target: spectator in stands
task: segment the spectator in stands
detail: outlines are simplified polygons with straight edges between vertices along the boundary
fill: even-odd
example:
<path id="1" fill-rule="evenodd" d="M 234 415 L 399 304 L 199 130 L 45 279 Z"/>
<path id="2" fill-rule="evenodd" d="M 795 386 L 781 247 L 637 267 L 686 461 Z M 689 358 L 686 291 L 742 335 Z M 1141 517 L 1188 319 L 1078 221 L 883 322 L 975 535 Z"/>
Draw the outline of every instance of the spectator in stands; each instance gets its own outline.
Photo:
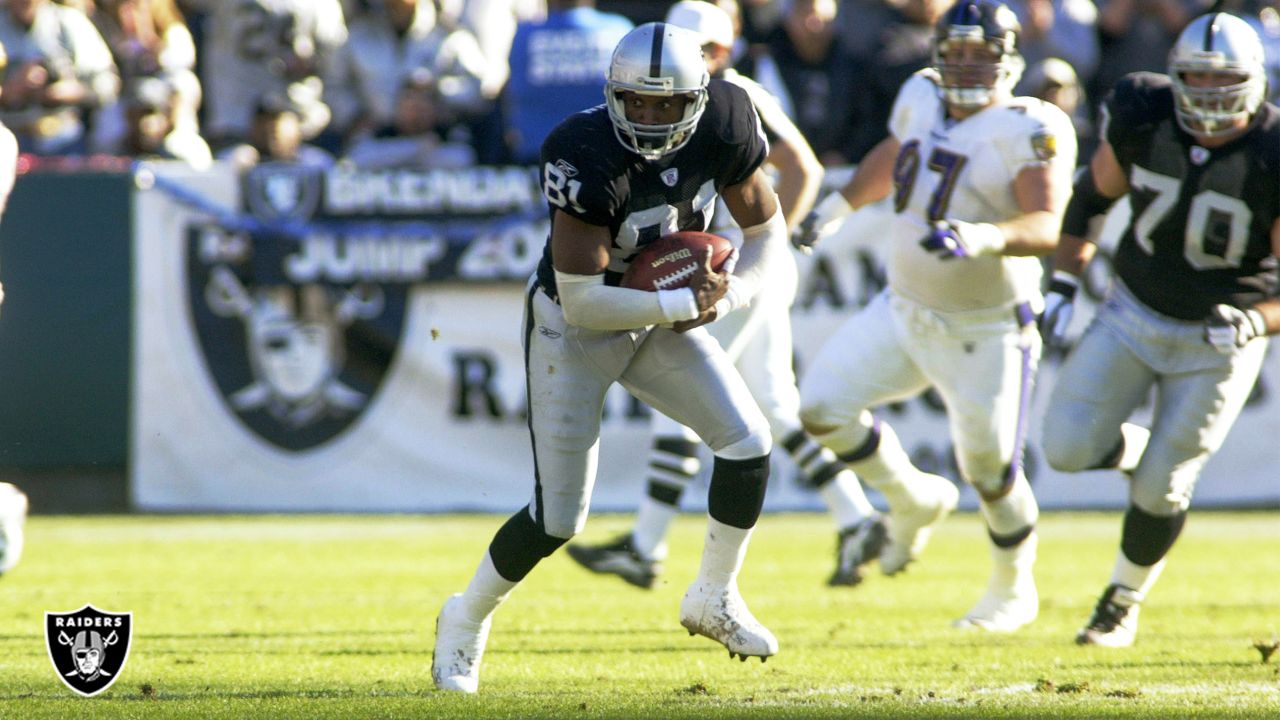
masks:
<path id="1" fill-rule="evenodd" d="M 1221 9 L 1238 15 L 1247 21 L 1257 32 L 1264 46 L 1268 83 L 1268 101 L 1274 104 L 1280 102 L 1280 0 L 1228 0 Z"/>
<path id="2" fill-rule="evenodd" d="M 1053 57 L 1067 61 L 1078 78 L 1091 78 L 1097 68 L 1099 56 L 1098 27 L 1098 11 L 1092 0 L 1007 0 L 1006 4 L 1017 14 L 1022 30 L 1019 39 L 1021 53 L 1028 67 L 1048 58 Z M 1082 152 L 1080 157 L 1090 157 Z"/>
<path id="3" fill-rule="evenodd" d="M 335 52 L 347 42 L 347 29 L 339 0 L 243 0 L 203 1 L 209 14 L 205 21 L 201 68 L 206 113 L 205 132 L 215 150 L 243 140 L 250 130 L 259 98 L 269 95 L 284 95 L 301 114 L 301 130 L 305 139 L 315 138 L 330 122 L 330 110 L 323 100 L 324 83 L 332 76 Z"/>
<path id="4" fill-rule="evenodd" d="M 182 136 L 199 135 L 198 112 L 201 100 L 201 87 L 195 71 L 196 51 L 193 38 L 174 0 L 100 0 L 91 18 L 110 48 L 121 77 L 123 89 L 121 98 L 95 115 L 91 147 L 102 152 L 113 152 L 124 136 L 126 110 L 134 99 L 127 96 L 133 89 L 159 87 L 142 81 L 150 77 L 164 81 L 170 87 L 169 99 L 172 103 L 174 128 Z M 153 98 L 146 98 L 134 106 L 146 106 Z"/>
<path id="5" fill-rule="evenodd" d="M 119 91 L 119 77 L 108 46 L 87 16 L 80 10 L 43 0 L 8 0 L 0 13 L 0 42 L 8 52 L 8 69 L 0 96 L 0 118 L 17 136 L 21 151 L 43 155 L 81 154 L 87 151 L 87 114 L 114 101 Z"/>
<path id="6" fill-rule="evenodd" d="M 887 136 L 890 114 L 901 86 L 911 75 L 932 63 L 935 23 L 952 4 L 952 0 L 904 0 L 892 8 L 893 15 L 870 44 L 865 53 L 850 55 L 839 64 L 851 69 L 852 81 L 839 86 L 839 96 L 848 98 L 851 104 L 849 113 L 839 127 L 838 145 L 831 154 L 843 162 L 855 163 Z"/>
<path id="7" fill-rule="evenodd" d="M 1064 111 L 1071 119 L 1076 132 L 1079 151 L 1078 157 L 1091 157 L 1097 143 L 1089 117 L 1089 110 L 1084 89 L 1078 75 L 1069 63 L 1059 58 L 1047 58 L 1028 66 L 1018 86 L 1017 94 L 1038 98 L 1055 105 Z"/>
<path id="8" fill-rule="evenodd" d="M 849 113 L 850 69 L 842 60 L 839 41 L 835 32 L 836 0 L 784 0 L 782 21 L 768 35 L 765 45 L 784 83 L 795 123 L 809 142 L 818 158 L 826 165 L 847 163 L 847 158 L 840 153 L 838 133 L 832 131 L 846 122 Z"/>
<path id="9" fill-rule="evenodd" d="M 412 73 L 401 86 L 396 100 L 392 123 L 354 141 L 345 158 L 361 169 L 410 168 L 456 168 L 474 165 L 476 161 L 476 152 L 467 142 L 449 140 L 441 135 L 441 131 L 448 132 L 448 128 L 441 128 L 439 108 L 441 101 L 430 73 Z"/>
<path id="10" fill-rule="evenodd" d="M 345 131 L 347 144 L 393 123 L 397 95 L 412 73 L 432 87 L 437 101 L 436 109 L 443 123 L 455 124 L 483 114 L 489 105 L 480 88 L 485 69 L 485 59 L 477 41 L 468 31 L 439 21 L 434 0 L 384 0 L 355 17 L 350 24 L 350 39 L 339 54 L 338 82 L 329 96 L 339 109 L 336 125 Z"/>
<path id="11" fill-rule="evenodd" d="M 112 153 L 143 159 L 171 159 L 183 161 L 197 169 L 207 169 L 212 163 L 212 154 L 207 144 L 191 126 L 179 123 L 178 94 L 165 80 L 155 77 L 140 77 L 131 82 L 135 87 L 126 86 L 121 102 L 123 134 L 118 143 L 104 150 Z"/>
<path id="12" fill-rule="evenodd" d="M 269 94 L 260 98 L 255 105 L 246 142 L 226 149 L 219 155 L 219 159 L 229 160 L 237 167 L 243 170 L 265 162 L 287 162 L 319 167 L 329 167 L 335 162 L 333 156 L 318 147 L 305 143 L 302 122 L 303 111 L 294 104 L 288 96 L 277 94 Z"/>
<path id="13" fill-rule="evenodd" d="M 517 27 L 509 62 L 511 75 L 503 96 L 503 116 L 506 140 L 514 163 L 537 164 L 542 140 L 567 114 L 603 103 L 605 78 L 613 49 L 632 27 L 631 21 L 622 16 L 597 11 L 594 0 L 549 0 L 547 17 L 544 21 L 522 23 Z"/>
<path id="14" fill-rule="evenodd" d="M 460 25 L 471 32 L 477 39 L 486 59 L 486 71 L 482 81 L 482 91 L 487 98 L 496 99 L 509 77 L 509 57 L 518 23 L 536 21 L 545 17 L 547 9 L 547 0 L 468 0 L 464 4 L 459 0 L 443 0 L 448 3 L 460 4 L 457 20 Z"/>
<path id="15" fill-rule="evenodd" d="M 1098 69 L 1092 77 L 1087 79 L 1088 95 L 1095 99 L 1104 98 L 1118 79 L 1129 73 L 1139 71 L 1166 72 L 1168 54 L 1177 36 L 1191 19 L 1208 9 L 1211 0 L 1098 0 L 1098 29 L 1101 41 Z"/>

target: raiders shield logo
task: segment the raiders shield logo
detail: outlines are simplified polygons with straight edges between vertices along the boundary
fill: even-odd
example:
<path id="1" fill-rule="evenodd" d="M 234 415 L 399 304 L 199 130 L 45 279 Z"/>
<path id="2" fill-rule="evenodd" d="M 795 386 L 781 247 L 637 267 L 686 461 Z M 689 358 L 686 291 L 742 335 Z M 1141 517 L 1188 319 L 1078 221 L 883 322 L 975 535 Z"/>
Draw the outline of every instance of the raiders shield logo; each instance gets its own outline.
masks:
<path id="1" fill-rule="evenodd" d="M 131 644 L 132 612 L 114 613 L 98 610 L 89 604 L 76 611 L 64 613 L 45 612 L 45 637 L 51 661 L 60 679 L 73 691 L 87 697 L 96 695 L 106 690 L 117 680 L 127 660 Z"/>
<path id="2" fill-rule="evenodd" d="M 376 248 L 360 251 L 339 237 L 300 238 L 270 233 L 234 233 L 215 226 L 193 226 L 187 229 L 187 292 L 194 329 L 212 379 L 230 412 L 261 438 L 284 450 L 305 451 L 327 442 L 346 430 L 363 413 L 388 373 L 402 337 L 409 284 L 369 279 L 377 273 L 360 273 L 358 258 L 379 256 Z M 326 272 L 324 267 L 341 264 L 342 280 L 329 279 L 339 274 Z"/>
<path id="3" fill-rule="evenodd" d="M 243 187 L 246 207 L 257 217 L 266 221 L 289 220 L 305 221 L 314 215 L 319 206 L 323 184 L 323 173 L 321 169 L 290 163 L 264 163 L 253 168 L 244 178 Z"/>

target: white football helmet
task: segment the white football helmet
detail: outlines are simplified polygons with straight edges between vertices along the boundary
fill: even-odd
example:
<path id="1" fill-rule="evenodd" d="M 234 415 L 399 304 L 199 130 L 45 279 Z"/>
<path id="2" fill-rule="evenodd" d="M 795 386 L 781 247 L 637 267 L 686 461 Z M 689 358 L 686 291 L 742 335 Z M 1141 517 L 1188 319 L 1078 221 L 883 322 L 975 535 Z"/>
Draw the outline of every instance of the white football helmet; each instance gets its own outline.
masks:
<path id="1" fill-rule="evenodd" d="M 939 74 L 942 94 L 948 104 L 962 108 L 980 108 L 990 104 L 997 95 L 1010 95 L 1026 66 L 1018 46 L 1018 37 L 1021 29 L 1015 13 L 1007 6 L 995 0 L 960 0 L 940 18 L 935 27 L 933 46 L 933 66 Z M 947 56 L 953 44 L 961 42 L 982 42 L 995 58 L 995 62 L 982 64 L 961 64 L 949 62 Z"/>
<path id="2" fill-rule="evenodd" d="M 709 75 L 698 36 L 691 31 L 670 24 L 653 22 L 638 26 L 622 38 L 613 53 L 606 81 L 605 94 L 607 109 L 619 141 L 628 149 L 648 160 L 654 160 L 678 150 L 690 140 L 707 103 Z M 690 98 L 679 121 L 670 124 L 646 125 L 633 122 L 627 119 L 624 92 L 666 97 L 685 95 Z"/>
<path id="3" fill-rule="evenodd" d="M 1196 18 L 1183 30 L 1169 54 L 1168 74 L 1173 84 L 1177 121 L 1186 132 L 1203 137 L 1213 137 L 1234 131 L 1238 118 L 1251 118 L 1266 97 L 1266 75 L 1263 44 L 1254 29 L 1242 19 L 1225 13 L 1211 13 Z M 1222 74 L 1240 77 L 1239 82 L 1217 87 L 1192 87 L 1186 84 L 1183 74 L 1189 72 Z"/>

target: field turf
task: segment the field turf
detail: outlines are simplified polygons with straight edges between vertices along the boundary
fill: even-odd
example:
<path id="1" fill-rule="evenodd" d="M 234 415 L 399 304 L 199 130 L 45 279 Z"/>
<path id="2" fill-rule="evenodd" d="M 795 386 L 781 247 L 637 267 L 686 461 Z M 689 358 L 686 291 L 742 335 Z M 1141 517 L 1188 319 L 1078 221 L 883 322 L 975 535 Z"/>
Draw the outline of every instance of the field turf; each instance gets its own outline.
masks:
<path id="1" fill-rule="evenodd" d="M 698 718 L 1280 718 L 1280 653 L 1263 658 L 1280 640 L 1280 511 L 1240 513 L 1193 512 L 1163 578 L 1144 609 L 1137 646 L 1121 650 L 1076 647 L 1071 640 L 1108 579 L 1119 531 L 1119 514 L 1044 514 L 1037 574 L 1042 600 L 1040 620 L 1016 634 L 1001 636 L 954 631 L 948 626 L 982 593 L 989 567 L 981 520 L 972 512 L 949 518 L 920 562 L 895 579 L 874 575 L 860 587 L 832 589 L 823 584 L 833 561 L 834 531 L 824 515 L 766 515 L 755 533 L 741 585 L 752 611 L 780 637 L 781 653 L 766 663 L 732 661 L 716 643 L 687 635 L 677 621 L 679 599 L 696 569 L 704 524 L 698 515 L 683 515 L 676 524 L 665 574 L 655 591 L 640 591 L 614 578 L 589 575 L 560 552 L 537 569 L 496 616 L 478 697 L 458 697 L 433 691 L 429 672 L 434 616 L 447 594 L 463 589 L 501 516 L 222 516 L 34 517 L 28 522 L 28 552 L 19 566 L 0 581 L 0 718 Z M 73 611 L 86 604 L 134 616 L 131 655 L 116 684 L 98 697 L 83 699 L 64 687 L 53 671 L 43 634 L 44 613 Z M 625 527 L 628 517 L 594 516 L 581 539 L 599 542 Z"/>

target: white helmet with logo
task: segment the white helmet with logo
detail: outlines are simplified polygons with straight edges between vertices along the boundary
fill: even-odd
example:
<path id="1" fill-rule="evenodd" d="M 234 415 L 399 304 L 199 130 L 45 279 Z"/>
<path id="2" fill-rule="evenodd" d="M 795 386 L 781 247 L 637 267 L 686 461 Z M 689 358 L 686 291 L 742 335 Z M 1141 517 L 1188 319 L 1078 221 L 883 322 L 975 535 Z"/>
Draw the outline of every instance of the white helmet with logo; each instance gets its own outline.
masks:
<path id="1" fill-rule="evenodd" d="M 1266 76 L 1263 45 L 1254 29 L 1242 19 L 1225 13 L 1211 13 L 1194 19 L 1182 32 L 1170 52 L 1168 72 L 1173 86 L 1177 119 L 1181 127 L 1189 133 L 1205 137 L 1217 136 L 1235 130 L 1237 118 L 1251 118 L 1266 96 Z M 1191 87 L 1185 83 L 1184 73 L 1210 73 L 1234 76 L 1240 80 L 1227 85 L 1212 87 Z"/>
<path id="2" fill-rule="evenodd" d="M 655 22 L 638 26 L 623 37 L 614 51 L 607 76 L 605 89 L 606 105 L 618 139 L 625 147 L 650 161 L 679 150 L 690 140 L 706 106 L 709 77 L 698 36 L 689 30 L 668 24 Z M 624 96 L 626 92 L 662 97 L 685 96 L 689 97 L 680 120 L 671 124 L 647 125 L 630 121 L 627 117 Z"/>

